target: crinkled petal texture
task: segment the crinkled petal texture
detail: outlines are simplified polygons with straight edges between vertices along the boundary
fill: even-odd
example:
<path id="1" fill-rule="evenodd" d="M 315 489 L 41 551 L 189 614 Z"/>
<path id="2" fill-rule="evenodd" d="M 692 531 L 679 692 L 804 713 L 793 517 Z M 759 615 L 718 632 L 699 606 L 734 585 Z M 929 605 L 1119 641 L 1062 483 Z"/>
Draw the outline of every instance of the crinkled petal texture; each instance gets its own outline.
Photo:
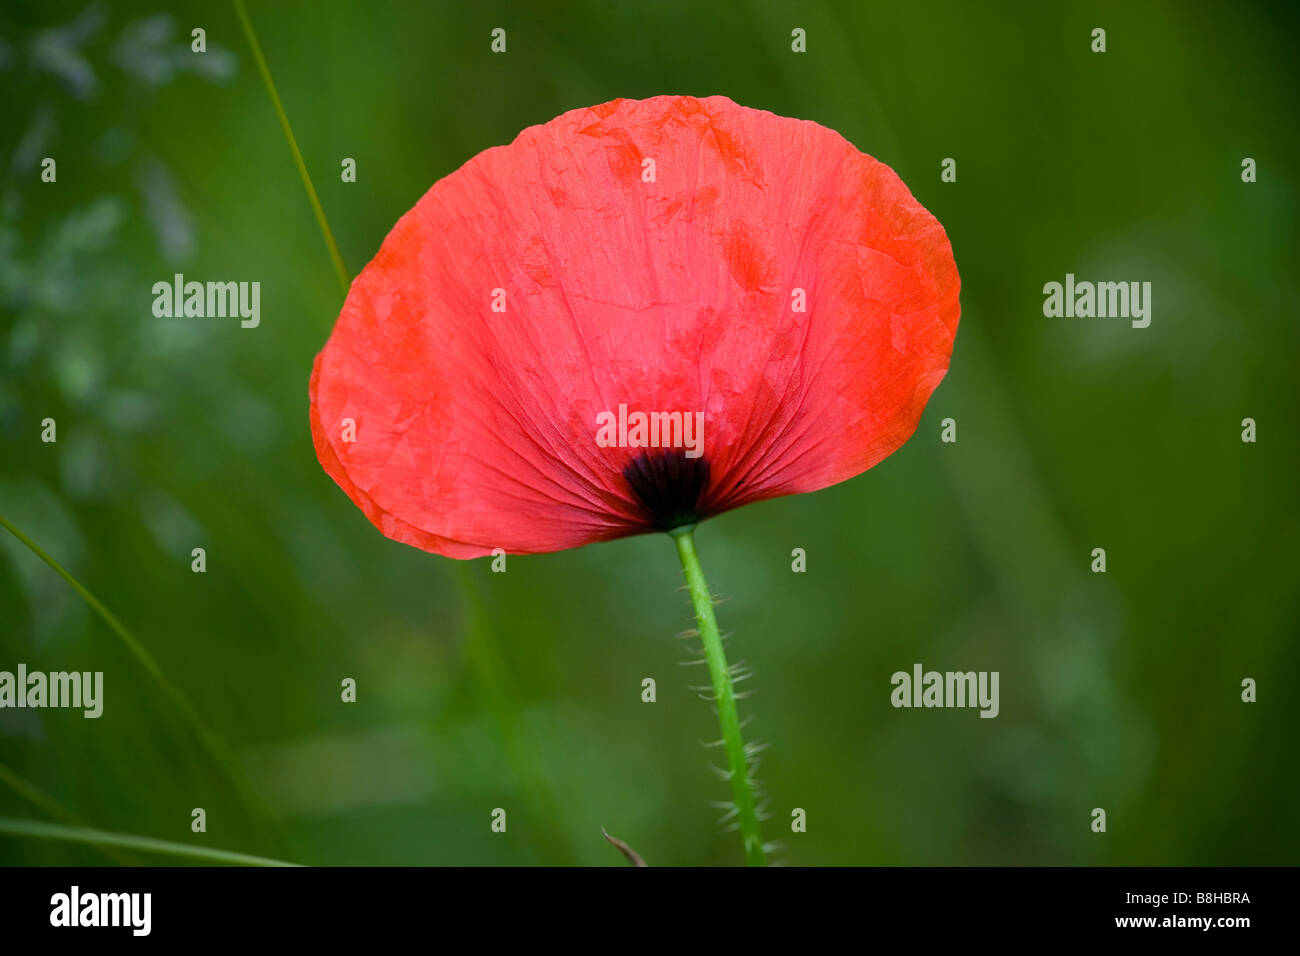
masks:
<path id="1" fill-rule="evenodd" d="M 959 278 L 945 231 L 890 169 L 822 126 L 740 106 L 723 97 L 665 96 L 574 110 L 480 154 L 434 186 L 393 228 L 376 257 L 355 280 L 332 335 L 315 362 L 310 386 L 312 431 L 321 464 L 379 529 L 390 538 L 451 557 L 552 551 L 663 527 L 633 477 L 655 450 L 598 442 L 598 415 L 618 411 L 704 413 L 700 459 L 661 449 L 658 492 L 672 496 L 674 480 L 691 484 L 691 516 L 701 518 L 760 499 L 820 489 L 868 470 L 906 441 L 947 368 L 959 317 Z"/>

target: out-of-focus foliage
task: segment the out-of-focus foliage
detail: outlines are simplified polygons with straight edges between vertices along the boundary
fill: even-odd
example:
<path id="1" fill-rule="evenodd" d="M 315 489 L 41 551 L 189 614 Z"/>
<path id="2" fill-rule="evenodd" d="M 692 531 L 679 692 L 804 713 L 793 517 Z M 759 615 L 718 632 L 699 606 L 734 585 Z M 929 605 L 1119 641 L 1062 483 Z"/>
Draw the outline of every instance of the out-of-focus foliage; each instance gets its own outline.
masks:
<path id="1" fill-rule="evenodd" d="M 963 278 L 963 317 L 951 370 L 910 443 L 867 475 L 822 493 L 764 503 L 705 524 L 697 538 L 732 654 L 756 670 L 749 733 L 769 743 L 761 772 L 787 863 L 1294 863 L 1300 849 L 1294 745 L 1298 607 L 1295 264 L 1297 257 L 1296 13 L 1289 6 L 868 4 L 848 2 L 359 4 L 321 1 L 249 5 L 267 58 L 348 266 L 356 272 L 427 186 L 478 152 L 573 107 L 668 92 L 710 94 L 826 124 L 894 168 L 948 229 Z M 0 26 L 0 508 L 121 616 L 230 747 L 277 822 L 269 836 L 137 661 L 49 568 L 0 533 L 0 669 L 103 670 L 106 701 L 99 721 L 68 711 L 0 710 L 0 762 L 96 827 L 321 863 L 618 863 L 602 825 L 656 864 L 738 862 L 738 840 L 715 823 L 726 789 L 707 768 L 714 717 L 686 686 L 702 683 L 673 634 L 691 625 L 671 542 L 654 536 L 467 569 L 383 539 L 317 467 L 306 422 L 306 375 L 342 301 L 324 245 L 231 6 L 100 2 L 88 6 L 6 2 Z M 890 708 L 890 675 L 917 662 L 938 670 L 999 670 L 1002 713 Z M 1065 276 L 1153 282 L 1153 324 L 1043 317 L 1041 286 Z M 197 280 L 260 281 L 262 323 L 153 317 L 151 286 L 180 272 Z M 105 862 L 95 849 L 0 838 L 0 863 Z M 0 815 L 44 815 L 5 788 Z M 794 807 L 808 811 L 808 833 L 788 832 Z M 1108 551 L 1106 575 L 1088 572 L 1094 547 Z M 1092 808 L 1108 810 L 1108 833 L 1090 832 Z M 207 834 L 190 832 L 192 808 L 207 809 Z M 1240 702 L 1244 677 L 1258 681 L 1259 703 Z M 790 52 L 792 28 L 807 30 L 807 54 Z M 490 53 L 492 28 L 507 30 L 507 53 Z M 495 807 L 508 810 L 507 834 L 488 829 Z M 1108 52 L 1089 51 L 1095 26 L 1108 30 Z M 1258 421 L 1259 442 L 1240 442 L 1244 417 Z M 790 573 L 794 547 L 807 550 L 808 573 Z M 1242 158 L 1258 161 L 1258 183 L 1241 182 Z M 642 678 L 657 679 L 658 702 L 641 702 Z M 938 441 L 946 417 L 957 420 L 957 444 Z M 957 159 L 957 182 L 939 181 L 944 157 Z M 340 682 L 356 679 L 357 703 L 340 702 Z M 58 443 L 40 441 L 43 419 L 57 420 Z M 343 158 L 357 160 L 357 183 L 340 181 Z M 206 549 L 207 573 L 190 572 L 194 547 Z M 41 182 L 43 158 L 57 159 L 57 182 Z M 192 29 L 206 30 L 207 53 L 190 51 Z"/>

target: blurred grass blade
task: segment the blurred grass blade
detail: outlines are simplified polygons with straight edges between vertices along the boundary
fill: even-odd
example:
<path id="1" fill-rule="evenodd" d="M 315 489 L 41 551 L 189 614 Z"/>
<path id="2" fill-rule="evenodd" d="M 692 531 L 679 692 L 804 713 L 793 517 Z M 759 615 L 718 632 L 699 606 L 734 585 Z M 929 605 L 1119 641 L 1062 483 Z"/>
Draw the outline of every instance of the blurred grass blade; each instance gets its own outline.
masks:
<path id="1" fill-rule="evenodd" d="M 87 589 L 30 538 L 4 517 L 0 515 L 0 522 L 10 533 L 67 581 L 120 638 L 148 671 L 159 681 L 166 682 L 156 662 L 146 649 L 130 634 L 116 617 Z"/>
<path id="2" fill-rule="evenodd" d="M 82 827 L 74 827 L 17 818 L 0 818 L 0 833 L 14 836 L 93 845 L 97 847 L 122 847 L 153 854 L 191 858 L 224 865 L 277 867 L 294 867 L 300 865 L 284 861 L 221 850 L 211 849 L 129 834 L 122 834 Z"/>
<path id="3" fill-rule="evenodd" d="M 536 841 L 560 865 L 572 865 L 573 857 L 570 846 L 559 824 L 561 819 L 555 795 L 531 749 L 524 744 L 518 731 L 519 715 L 519 696 L 493 632 L 485 604 L 473 577 L 473 569 L 467 562 L 453 561 L 453 567 L 467 614 L 467 631 L 465 649 L 467 667 L 481 703 L 495 716 L 504 742 L 507 760 L 512 771 L 523 787 L 533 815 L 538 823 Z"/>
<path id="4" fill-rule="evenodd" d="M 253 27 L 241 0 L 233 0 L 235 9 L 251 48 L 255 60 L 292 153 L 296 165 L 329 251 L 341 288 L 345 295 L 349 288 L 350 280 L 331 230 L 274 84 Z"/>
<path id="5" fill-rule="evenodd" d="M 222 739 L 209 729 L 187 697 L 167 679 L 150 653 L 94 595 L 37 544 L 1 514 L 0 524 L 66 581 L 108 625 L 172 700 L 173 704 L 185 717 L 195 735 L 224 773 L 254 819 L 263 825 L 272 839 L 281 845 L 272 816 L 245 778 L 234 756 Z"/>
<path id="6" fill-rule="evenodd" d="M 48 816 L 72 827 L 85 827 L 85 821 L 73 812 L 68 810 L 38 787 L 15 772 L 4 764 L 0 762 L 0 782 L 6 785 L 20 797 L 39 809 Z M 97 847 L 106 857 L 121 865 L 139 865 L 135 859 L 108 847 Z"/>
<path id="7" fill-rule="evenodd" d="M 531 800 L 539 821 L 557 821 L 556 801 L 538 765 L 528 750 L 520 744 L 517 732 L 518 696 L 504 663 L 469 568 L 462 562 L 453 562 L 457 586 L 468 609 L 469 625 L 466 648 L 470 675 L 498 722 L 505 742 L 508 762 Z M 347 294 L 350 280 L 271 76 L 254 29 L 241 0 L 232 0 L 290 148 L 329 251 L 343 291 Z M 545 839 L 556 858 L 565 863 L 573 862 L 568 843 L 552 835 Z"/>

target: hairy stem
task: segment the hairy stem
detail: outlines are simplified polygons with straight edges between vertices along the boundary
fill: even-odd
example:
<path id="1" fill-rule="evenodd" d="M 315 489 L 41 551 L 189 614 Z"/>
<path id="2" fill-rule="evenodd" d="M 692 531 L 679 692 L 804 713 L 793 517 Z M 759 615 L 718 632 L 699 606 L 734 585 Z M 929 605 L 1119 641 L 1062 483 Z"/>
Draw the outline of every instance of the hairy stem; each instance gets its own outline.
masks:
<path id="1" fill-rule="evenodd" d="M 703 574 L 693 540 L 693 525 L 670 532 L 675 541 L 687 583 L 710 674 L 729 770 L 730 781 L 747 864 L 754 866 L 765 865 L 765 855 L 760 835 L 753 790 L 737 710 L 733 686 L 713 608 L 713 601 Z"/>

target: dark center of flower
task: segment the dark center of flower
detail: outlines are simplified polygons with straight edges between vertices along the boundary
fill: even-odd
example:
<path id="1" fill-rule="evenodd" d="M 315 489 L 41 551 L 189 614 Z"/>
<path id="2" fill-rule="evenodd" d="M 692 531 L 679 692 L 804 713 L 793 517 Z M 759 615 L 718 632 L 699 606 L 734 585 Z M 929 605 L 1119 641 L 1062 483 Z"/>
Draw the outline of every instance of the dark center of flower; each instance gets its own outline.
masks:
<path id="1" fill-rule="evenodd" d="M 658 530 L 667 531 L 699 521 L 703 516 L 699 509 L 699 503 L 708 485 L 710 469 L 705 457 L 689 458 L 683 449 L 654 449 L 637 455 L 624 469 L 623 474 L 631 489 L 646 512 L 653 527 Z"/>

